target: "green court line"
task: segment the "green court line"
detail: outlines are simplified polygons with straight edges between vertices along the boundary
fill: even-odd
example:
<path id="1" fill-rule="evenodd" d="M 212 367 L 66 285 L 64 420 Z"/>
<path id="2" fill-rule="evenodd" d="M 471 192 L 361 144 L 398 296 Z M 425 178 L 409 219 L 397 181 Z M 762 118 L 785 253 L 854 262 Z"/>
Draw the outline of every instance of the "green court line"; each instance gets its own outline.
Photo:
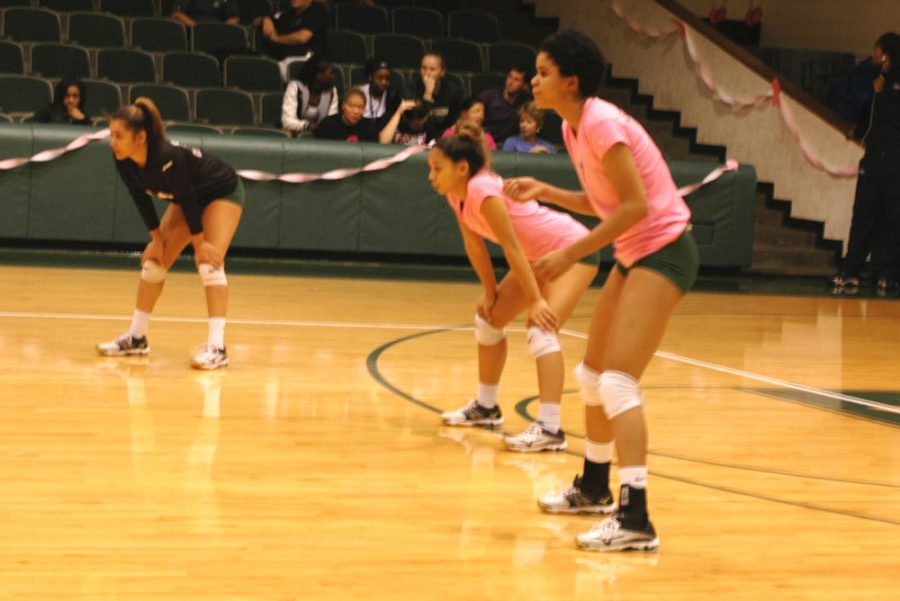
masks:
<path id="1" fill-rule="evenodd" d="M 900 415 L 867 407 L 837 399 L 828 398 L 811 392 L 790 389 L 770 388 L 744 387 L 743 389 L 751 392 L 820 408 L 895 426 L 900 426 Z M 842 390 L 841 394 L 868 400 L 895 407 L 900 407 L 900 391 Z"/>

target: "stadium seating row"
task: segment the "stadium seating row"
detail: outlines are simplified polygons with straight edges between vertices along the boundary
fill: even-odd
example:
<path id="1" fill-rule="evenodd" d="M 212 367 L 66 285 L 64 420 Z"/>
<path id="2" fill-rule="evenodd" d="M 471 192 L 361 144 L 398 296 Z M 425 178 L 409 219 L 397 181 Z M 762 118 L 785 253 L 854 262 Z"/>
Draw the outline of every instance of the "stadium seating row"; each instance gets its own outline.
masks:
<path id="1" fill-rule="evenodd" d="M 30 45 L 30 68 L 25 69 L 25 51 L 21 45 L 12 42 L 0 41 L 0 74 L 29 75 L 52 79 L 64 78 L 103 79 L 120 84 L 147 83 L 163 83 L 192 88 L 227 86 L 254 93 L 281 92 L 283 87 L 277 64 L 270 58 L 245 55 L 231 56 L 221 65 L 215 57 L 204 53 L 180 51 L 154 55 L 140 50 L 105 48 L 89 50 L 78 46 L 45 43 Z M 465 74 L 447 73 L 447 79 L 467 95 L 476 95 L 485 89 L 502 86 L 505 79 L 504 71 Z M 366 79 L 363 66 L 358 62 L 338 63 L 335 72 L 337 88 L 342 94 L 346 80 L 352 85 L 364 83 Z M 395 70 L 392 75 L 392 87 L 407 96 L 411 95 L 404 70 Z M 295 74 L 302 64 L 297 63 L 293 67 Z M 410 75 L 416 70 L 408 69 L 405 73 Z"/>
<path id="2" fill-rule="evenodd" d="M 365 34 L 392 33 L 408 34 L 424 38 L 448 37 L 469 40 L 478 43 L 491 43 L 500 40 L 498 17 L 488 13 L 474 10 L 457 10 L 449 13 L 446 24 L 442 13 L 428 8 L 400 7 L 389 11 L 381 6 L 347 3 L 334 6 L 332 12 L 332 28 L 350 30 Z M 126 0 L 121 4 L 104 8 L 102 0 L 100 12 L 91 8 L 93 0 L 57 0 L 53 2 L 42 0 L 44 7 L 10 6 L 4 12 L 4 35 L 22 41 L 60 41 L 67 27 L 71 31 L 75 22 L 76 31 L 82 31 L 89 25 L 96 29 L 99 35 L 110 35 L 110 41 L 101 45 L 114 45 L 118 39 L 123 46 L 127 20 L 158 17 L 167 21 L 168 13 L 161 14 L 147 8 L 140 0 Z M 11 0 L 0 0 L 1 7 Z M 154 0 L 144 0 L 152 5 Z"/>
<path id="3" fill-rule="evenodd" d="M 259 125 L 274 126 L 280 119 L 282 96 L 281 92 L 253 95 L 243 91 L 220 88 L 203 88 L 191 89 L 166 84 L 142 83 L 126 86 L 124 92 L 122 87 L 103 80 L 84 79 L 87 94 L 85 111 L 93 117 L 107 116 L 121 106 L 124 98 L 131 101 L 140 96 L 151 97 L 159 106 L 163 119 L 170 121 L 196 121 L 229 126 L 252 126 Z M 13 121 L 17 117 L 28 118 L 37 108 L 51 102 L 53 84 L 47 79 L 26 76 L 0 75 L 0 113 L 8 114 Z"/>

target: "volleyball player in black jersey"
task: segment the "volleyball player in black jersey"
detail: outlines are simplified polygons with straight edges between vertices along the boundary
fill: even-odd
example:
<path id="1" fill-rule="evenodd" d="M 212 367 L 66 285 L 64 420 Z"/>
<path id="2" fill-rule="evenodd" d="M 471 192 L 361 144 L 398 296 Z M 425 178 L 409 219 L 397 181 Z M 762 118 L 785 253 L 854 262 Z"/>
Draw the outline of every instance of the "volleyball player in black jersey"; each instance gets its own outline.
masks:
<path id="1" fill-rule="evenodd" d="M 208 342 L 192 357 L 191 366 L 198 369 L 215 369 L 228 365 L 224 339 L 228 291 L 223 261 L 240 221 L 244 202 L 244 186 L 234 170 L 219 159 L 198 149 L 182 146 L 165 138 L 164 129 L 157 106 L 148 98 L 137 98 L 133 104 L 119 108 L 110 121 L 111 144 L 118 172 L 131 194 L 151 237 L 141 257 L 141 271 L 134 314 L 129 330 L 114 340 L 96 345 L 98 353 L 109 356 L 144 355 L 150 352 L 146 334 L 154 306 L 162 291 L 167 271 L 189 243 L 193 245 L 195 262 L 205 289 L 209 318 Z M 170 202 L 161 219 L 157 215 L 153 203 L 154 197 Z"/>

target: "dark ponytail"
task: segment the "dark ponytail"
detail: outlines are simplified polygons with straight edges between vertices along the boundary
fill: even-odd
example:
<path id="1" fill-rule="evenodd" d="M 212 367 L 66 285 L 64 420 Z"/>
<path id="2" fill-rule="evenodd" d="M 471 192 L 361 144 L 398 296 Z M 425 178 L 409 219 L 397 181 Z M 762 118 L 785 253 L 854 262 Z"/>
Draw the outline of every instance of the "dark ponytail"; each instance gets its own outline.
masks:
<path id="1" fill-rule="evenodd" d="M 123 106 L 112 116 L 111 120 L 120 120 L 126 123 L 127 129 L 135 133 L 142 131 L 146 132 L 148 144 L 165 138 L 165 128 L 158 109 L 151 99 L 144 97 L 139 97 L 130 105 Z"/>
<path id="2" fill-rule="evenodd" d="M 457 124 L 454 134 L 440 139 L 434 145 L 453 162 L 457 163 L 463 161 L 468 162 L 470 178 L 483 168 L 490 168 L 490 154 L 487 148 L 483 131 L 478 125 L 471 121 L 463 121 Z"/>

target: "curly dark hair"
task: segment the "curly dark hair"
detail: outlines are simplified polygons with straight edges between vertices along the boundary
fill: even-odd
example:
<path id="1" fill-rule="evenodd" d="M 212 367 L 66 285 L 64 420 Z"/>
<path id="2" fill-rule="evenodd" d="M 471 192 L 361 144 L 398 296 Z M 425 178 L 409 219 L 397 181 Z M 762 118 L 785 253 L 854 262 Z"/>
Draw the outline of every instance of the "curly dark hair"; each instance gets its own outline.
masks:
<path id="1" fill-rule="evenodd" d="M 574 29 L 562 29 L 545 40 L 540 47 L 540 51 L 546 53 L 557 65 L 562 76 L 577 76 L 579 80 L 579 92 L 583 98 L 597 95 L 599 87 L 603 82 L 607 66 L 604 56 L 592 39 L 582 32 Z"/>

